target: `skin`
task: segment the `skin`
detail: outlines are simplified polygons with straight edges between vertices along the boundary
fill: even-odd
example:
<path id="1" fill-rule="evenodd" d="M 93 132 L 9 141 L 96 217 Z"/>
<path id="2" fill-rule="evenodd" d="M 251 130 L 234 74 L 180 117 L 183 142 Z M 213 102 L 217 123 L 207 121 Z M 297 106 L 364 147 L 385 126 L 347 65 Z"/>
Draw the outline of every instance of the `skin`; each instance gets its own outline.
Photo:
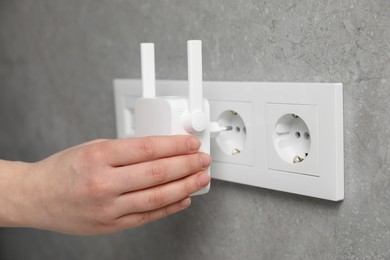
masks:
<path id="1" fill-rule="evenodd" d="M 191 202 L 190 195 L 208 185 L 210 178 L 205 171 L 212 161 L 209 155 L 198 152 L 200 141 L 192 136 L 165 136 L 128 139 L 106 140 L 97 140 L 79 145 L 60 152 L 36 163 L 0 161 L 0 227 L 28 227 L 78 235 L 89 235 L 113 232 L 142 225 L 178 212 L 188 207 Z"/>

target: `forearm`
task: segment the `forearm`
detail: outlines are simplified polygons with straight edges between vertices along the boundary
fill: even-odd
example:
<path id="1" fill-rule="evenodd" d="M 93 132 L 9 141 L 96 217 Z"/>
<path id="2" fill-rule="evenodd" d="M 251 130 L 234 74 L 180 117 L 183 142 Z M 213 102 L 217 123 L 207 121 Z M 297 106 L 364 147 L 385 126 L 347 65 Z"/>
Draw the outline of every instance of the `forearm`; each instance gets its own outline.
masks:
<path id="1" fill-rule="evenodd" d="M 26 199 L 23 195 L 23 176 L 28 173 L 29 164 L 22 162 L 15 162 L 0 160 L 0 227 L 12 227 L 23 226 L 23 221 L 22 221 L 24 213 L 22 209 Z"/>

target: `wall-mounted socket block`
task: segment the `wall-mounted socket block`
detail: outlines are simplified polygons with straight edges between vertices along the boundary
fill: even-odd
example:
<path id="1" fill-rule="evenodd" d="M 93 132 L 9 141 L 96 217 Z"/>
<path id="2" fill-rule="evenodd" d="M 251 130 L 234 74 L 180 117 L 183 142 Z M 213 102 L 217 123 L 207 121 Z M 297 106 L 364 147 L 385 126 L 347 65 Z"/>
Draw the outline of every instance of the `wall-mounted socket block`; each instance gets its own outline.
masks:
<path id="1" fill-rule="evenodd" d="M 222 124 L 231 124 L 233 130 L 218 135 L 211 143 L 211 154 L 213 158 L 212 171 L 212 178 L 293 193 L 330 200 L 337 201 L 344 199 L 344 164 L 343 141 L 343 107 L 342 84 L 324 83 L 223 82 L 203 82 L 204 97 L 210 101 L 210 113 L 211 121 L 216 121 Z M 136 98 L 142 95 L 141 80 L 114 80 L 116 108 L 117 129 L 118 137 L 131 137 L 135 127 L 132 123 L 131 113 L 126 113 L 134 108 Z M 178 81 L 156 80 L 156 90 L 158 96 L 181 95 L 185 97 L 188 85 L 187 81 Z"/>

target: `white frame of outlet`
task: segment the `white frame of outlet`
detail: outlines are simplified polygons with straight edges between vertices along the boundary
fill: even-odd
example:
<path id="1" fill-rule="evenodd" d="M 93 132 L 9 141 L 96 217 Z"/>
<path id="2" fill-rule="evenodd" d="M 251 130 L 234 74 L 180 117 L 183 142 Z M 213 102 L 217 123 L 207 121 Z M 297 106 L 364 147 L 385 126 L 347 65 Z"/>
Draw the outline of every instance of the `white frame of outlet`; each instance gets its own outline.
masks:
<path id="1" fill-rule="evenodd" d="M 217 82 L 203 81 L 204 97 L 210 101 L 211 113 L 211 121 L 217 121 L 217 116 L 213 111 L 213 102 L 245 102 L 246 106 L 243 112 L 244 121 L 251 120 L 246 125 L 248 135 L 253 142 L 247 142 L 245 149 L 248 152 L 227 158 L 225 154 L 218 148 L 213 140 L 211 144 L 211 154 L 214 158 L 212 166 L 212 178 L 308 196 L 335 201 L 344 200 L 344 160 L 343 127 L 343 86 L 339 83 L 288 83 L 266 82 Z M 308 158 L 298 164 L 289 164 L 283 161 L 277 154 L 270 139 L 278 112 L 267 112 L 267 104 L 276 104 L 287 107 L 296 105 L 316 109 L 317 121 L 313 122 L 312 118 L 313 112 L 308 112 L 310 116 L 306 123 L 311 131 L 312 146 Z M 125 111 L 130 111 L 134 109 L 135 99 L 142 95 L 142 84 L 140 79 L 115 79 L 114 85 L 117 131 L 118 138 L 132 137 L 130 124 L 134 121 L 129 119 L 130 113 Z M 158 96 L 187 96 L 188 82 L 176 80 L 156 80 L 156 92 Z M 236 106 L 234 110 L 241 110 Z M 300 114 L 302 110 L 294 112 Z M 248 103 L 250 107 L 248 116 Z"/>

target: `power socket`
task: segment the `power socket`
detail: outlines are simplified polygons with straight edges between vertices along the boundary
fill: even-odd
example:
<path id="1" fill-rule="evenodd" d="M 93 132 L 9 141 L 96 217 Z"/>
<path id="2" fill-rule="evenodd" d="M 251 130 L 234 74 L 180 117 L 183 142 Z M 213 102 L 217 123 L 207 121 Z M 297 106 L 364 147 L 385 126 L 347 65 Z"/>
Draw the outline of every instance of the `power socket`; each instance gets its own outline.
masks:
<path id="1" fill-rule="evenodd" d="M 267 103 L 266 108 L 267 150 L 268 151 L 267 162 L 269 169 L 279 171 L 283 171 L 320 177 L 319 168 L 319 142 L 318 105 L 283 104 Z"/>
<path id="2" fill-rule="evenodd" d="M 253 166 L 254 164 L 255 145 L 254 140 L 254 131 L 252 131 L 253 123 L 253 107 L 251 102 L 221 101 L 222 100 L 211 99 L 210 102 L 211 111 L 210 118 L 211 122 L 218 122 L 220 126 L 231 126 L 233 130 L 222 132 L 211 140 L 211 152 L 214 162 L 224 162 L 234 164 L 239 164 Z"/>
<path id="3" fill-rule="evenodd" d="M 202 83 L 204 88 L 204 97 L 210 101 L 210 121 L 215 121 L 222 125 L 231 125 L 231 131 L 221 133 L 211 141 L 211 154 L 213 161 L 211 168 L 212 178 L 293 193 L 330 200 L 337 201 L 344 199 L 344 162 L 343 139 L 343 107 L 342 84 L 334 83 L 287 83 L 265 82 L 206 82 Z M 131 129 L 135 129 L 134 125 L 129 126 L 129 122 L 135 122 L 127 117 L 132 114 L 123 111 L 131 111 L 135 105 L 134 100 L 142 95 L 141 80 L 117 79 L 114 83 L 118 137 L 133 137 Z M 188 81 L 156 80 L 156 96 L 186 95 Z"/>

